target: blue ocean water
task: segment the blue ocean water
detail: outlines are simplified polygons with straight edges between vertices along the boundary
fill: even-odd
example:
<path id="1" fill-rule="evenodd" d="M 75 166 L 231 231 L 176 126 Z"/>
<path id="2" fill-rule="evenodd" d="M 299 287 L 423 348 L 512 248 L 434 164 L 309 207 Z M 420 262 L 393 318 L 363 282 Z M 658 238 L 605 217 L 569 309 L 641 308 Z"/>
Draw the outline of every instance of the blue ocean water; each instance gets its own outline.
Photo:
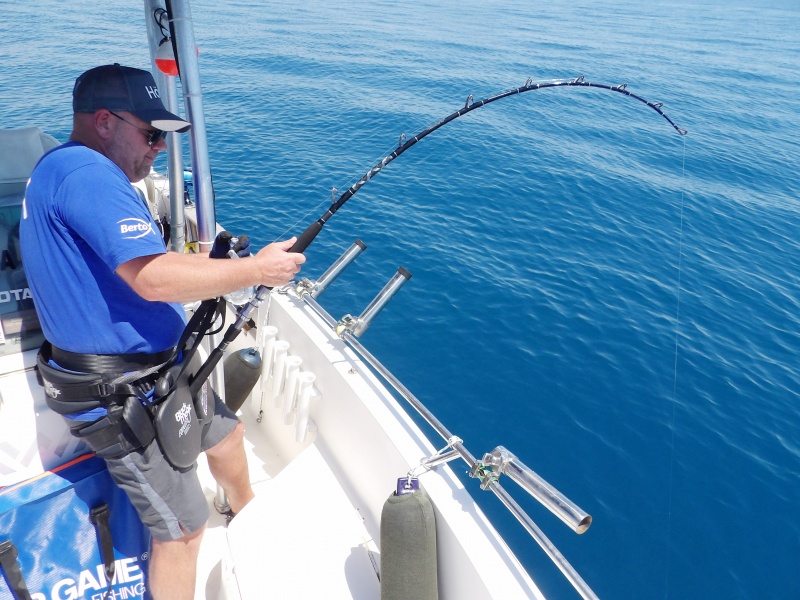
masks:
<path id="1" fill-rule="evenodd" d="M 577 77 L 608 84 L 628 83 L 630 92 L 664 103 L 663 110 L 690 133 L 683 138 L 651 109 L 618 93 L 574 88 L 533 91 L 480 108 L 429 136 L 385 169 L 334 216 L 309 250 L 304 275 L 317 277 L 357 237 L 370 247 L 320 299 L 333 315 L 358 314 L 401 264 L 414 276 L 364 335 L 363 342 L 478 456 L 502 443 L 592 515 L 595 522 L 584 536 L 576 536 L 509 482 L 508 487 L 601 598 L 786 599 L 800 598 L 800 525 L 799 371 L 795 354 L 800 344 L 800 267 L 797 133 L 800 122 L 800 5 L 795 1 L 554 1 L 550 2 L 423 0 L 386 6 L 359 0 L 254 3 L 199 0 L 193 5 L 219 220 L 238 233 L 249 233 L 257 246 L 300 232 L 329 206 L 332 186 L 344 190 L 396 146 L 402 132 L 410 137 L 462 106 L 471 93 L 476 100 L 536 80 Z M 0 113 L 3 128 L 35 123 L 63 140 L 69 134 L 71 82 L 85 68 L 111 61 L 146 67 L 141 7 L 50 0 L 25 3 L 0 2 Z M 492 496 L 482 498 L 475 481 L 466 481 L 542 588 L 552 599 L 577 597 L 557 570 Z"/>

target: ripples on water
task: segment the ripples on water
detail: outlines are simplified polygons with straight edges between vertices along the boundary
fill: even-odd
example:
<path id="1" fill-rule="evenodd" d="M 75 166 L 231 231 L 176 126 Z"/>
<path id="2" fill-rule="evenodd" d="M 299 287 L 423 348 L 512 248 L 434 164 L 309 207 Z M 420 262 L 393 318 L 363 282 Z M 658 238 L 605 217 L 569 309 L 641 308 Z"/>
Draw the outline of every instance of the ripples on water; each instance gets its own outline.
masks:
<path id="1" fill-rule="evenodd" d="M 556 89 L 531 92 L 480 109 L 435 133 L 398 159 L 353 198 L 309 249 L 306 275 L 317 276 L 358 236 L 371 247 L 321 299 L 333 314 L 359 313 L 401 263 L 415 275 L 365 335 L 364 341 L 477 455 L 502 443 L 595 516 L 594 526 L 578 538 L 520 495 L 520 500 L 602 598 L 797 598 L 798 545 L 798 335 L 798 85 L 800 50 L 796 4 L 581 2 L 423 2 L 386 6 L 360 2 L 251 4 L 231 1 L 194 3 L 219 218 L 233 230 L 249 232 L 259 245 L 301 230 L 328 207 L 332 185 L 343 190 L 394 148 L 401 133 L 414 134 L 455 110 L 472 93 L 476 100 L 533 80 L 578 76 L 604 83 L 628 83 L 630 91 L 665 104 L 664 111 L 691 134 L 682 139 L 651 110 L 628 98 L 597 90 Z M 106 61 L 145 65 L 140 7 L 37 4 L 1 4 L 0 111 L 5 127 L 34 122 L 64 140 L 68 136 L 71 82 L 83 69 Z M 575 597 L 558 573 L 490 497 L 481 500 L 544 589 L 555 597 Z"/>

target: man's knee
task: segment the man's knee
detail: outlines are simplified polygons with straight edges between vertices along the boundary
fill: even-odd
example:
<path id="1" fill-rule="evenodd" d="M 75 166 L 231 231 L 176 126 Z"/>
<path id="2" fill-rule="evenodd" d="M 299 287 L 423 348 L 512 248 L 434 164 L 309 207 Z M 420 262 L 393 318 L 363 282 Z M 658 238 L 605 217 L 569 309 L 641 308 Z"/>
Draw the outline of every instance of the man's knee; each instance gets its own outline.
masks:
<path id="1" fill-rule="evenodd" d="M 205 523 L 202 527 L 191 533 L 187 533 L 182 537 L 171 540 L 162 540 L 152 539 L 152 545 L 154 557 L 159 555 L 165 557 L 170 557 L 183 556 L 189 558 L 197 555 L 204 532 L 206 528 Z"/>
<path id="2" fill-rule="evenodd" d="M 214 456 L 218 456 L 223 455 L 240 447 L 243 445 L 245 427 L 240 421 L 232 431 L 215 445 L 207 450 L 207 454 Z"/>

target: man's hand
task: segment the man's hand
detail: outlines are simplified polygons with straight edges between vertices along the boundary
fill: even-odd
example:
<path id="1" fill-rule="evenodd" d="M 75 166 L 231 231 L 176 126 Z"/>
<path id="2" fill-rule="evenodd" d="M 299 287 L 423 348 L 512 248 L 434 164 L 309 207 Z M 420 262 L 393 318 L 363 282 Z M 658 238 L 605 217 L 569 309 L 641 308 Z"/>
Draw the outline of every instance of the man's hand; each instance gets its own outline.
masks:
<path id="1" fill-rule="evenodd" d="M 261 284 L 271 287 L 277 287 L 289 283 L 300 270 L 300 265 L 306 261 L 305 255 L 298 253 L 288 252 L 295 242 L 296 237 L 287 240 L 270 244 L 257 253 L 255 259 L 260 262 L 261 276 Z"/>

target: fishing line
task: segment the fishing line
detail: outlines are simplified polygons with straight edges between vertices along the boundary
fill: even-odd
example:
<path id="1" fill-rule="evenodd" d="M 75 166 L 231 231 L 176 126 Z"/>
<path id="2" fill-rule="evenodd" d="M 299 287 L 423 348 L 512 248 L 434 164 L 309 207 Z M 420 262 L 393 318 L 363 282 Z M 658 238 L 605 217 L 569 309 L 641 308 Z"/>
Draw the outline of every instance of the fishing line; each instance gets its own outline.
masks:
<path id="1" fill-rule="evenodd" d="M 315 205 L 310 208 L 294 222 L 289 224 L 280 232 L 277 235 L 272 241 L 272 244 L 287 237 L 291 237 L 290 233 L 310 216 L 310 215 L 315 214 L 324 206 L 327 201 L 325 198 L 321 198 Z M 333 192 L 337 191 L 337 188 L 332 188 Z"/>
<path id="2" fill-rule="evenodd" d="M 684 206 L 686 182 L 685 169 L 686 147 L 686 138 L 684 137 L 682 164 L 680 211 L 679 226 L 679 238 L 676 311 L 674 365 L 673 375 L 672 408 L 670 424 L 671 435 L 670 450 L 670 471 L 668 481 L 668 501 L 665 580 L 665 600 L 668 596 L 670 573 L 670 553 L 671 531 L 675 454 L 675 427 L 677 400 L 677 387 L 680 329 L 680 317 L 682 282 L 682 266 L 684 235 Z"/>

